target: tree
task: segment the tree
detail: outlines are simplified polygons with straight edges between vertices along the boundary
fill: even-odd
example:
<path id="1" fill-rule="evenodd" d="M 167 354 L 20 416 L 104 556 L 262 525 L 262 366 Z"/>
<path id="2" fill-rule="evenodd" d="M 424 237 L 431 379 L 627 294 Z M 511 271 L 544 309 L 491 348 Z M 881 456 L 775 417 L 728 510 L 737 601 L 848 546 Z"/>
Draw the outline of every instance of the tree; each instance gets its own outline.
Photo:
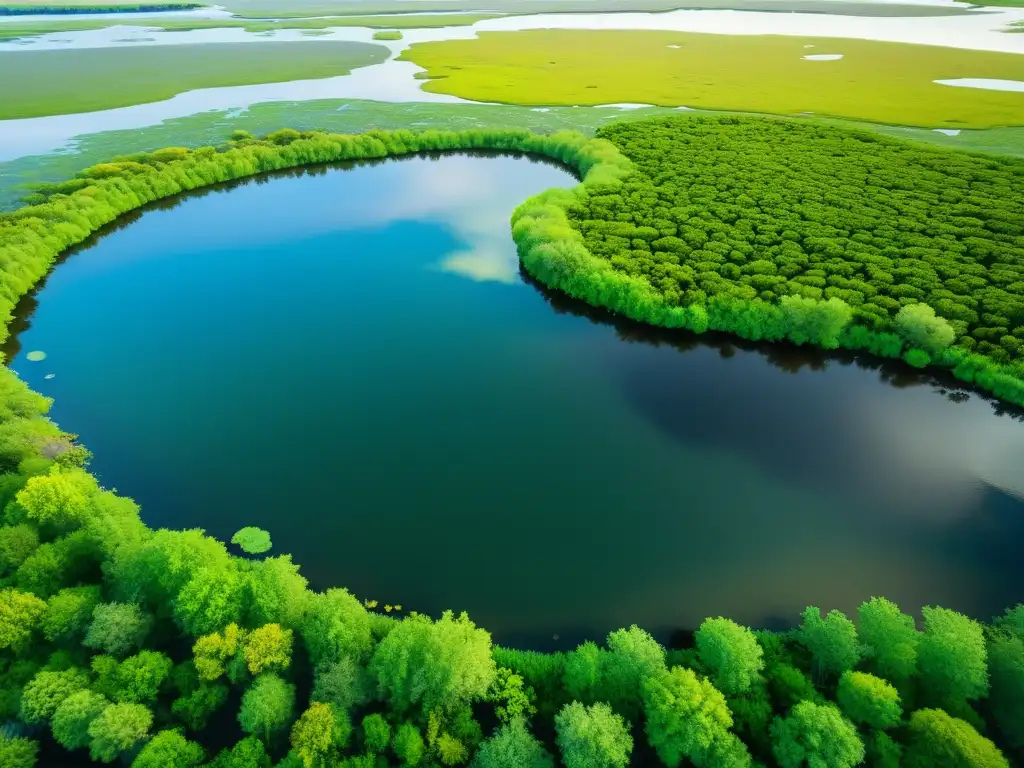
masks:
<path id="1" fill-rule="evenodd" d="M 74 750 L 88 746 L 90 739 L 88 729 L 92 722 L 110 703 L 104 696 L 89 690 L 81 690 L 72 694 L 59 704 L 52 717 L 51 726 L 54 739 L 68 750 Z"/>
<path id="2" fill-rule="evenodd" d="M 19 650 L 28 644 L 33 631 L 40 622 L 46 608 L 46 603 L 34 595 L 14 589 L 0 589 L 0 650 L 5 649 Z"/>
<path id="3" fill-rule="evenodd" d="M 15 737 L 10 737 L 4 733 L 0 732 L 0 764 L 6 768 L 35 768 L 38 751 L 38 744 L 34 741 L 25 738 Z"/>
<path id="4" fill-rule="evenodd" d="M 831 768 L 850 768 L 859 764 L 864 758 L 865 750 L 854 725 L 843 717 L 833 705 L 819 705 L 809 701 L 798 703 L 785 718 L 777 717 L 771 728 L 774 756 L 782 768 L 793 768 L 827 766 Z"/>
<path id="5" fill-rule="evenodd" d="M 141 647 L 152 626 L 152 617 L 143 612 L 137 604 L 115 603 L 98 604 L 93 612 L 93 618 L 83 641 L 84 645 L 115 656 L 126 656 L 132 649 Z"/>
<path id="6" fill-rule="evenodd" d="M 852 308 L 837 297 L 823 300 L 788 295 L 780 297 L 780 305 L 786 320 L 787 334 L 791 340 L 798 344 L 810 342 L 828 349 L 833 349 L 839 346 L 839 336 L 852 319 Z"/>
<path id="7" fill-rule="evenodd" d="M 922 349 L 932 354 L 940 352 L 952 344 L 956 335 L 951 325 L 943 318 L 937 317 L 933 308 L 925 304 L 909 304 L 902 307 L 897 314 L 895 320 L 896 330 L 906 343 Z"/>
<path id="8" fill-rule="evenodd" d="M 859 635 L 864 647 L 865 656 L 869 659 L 872 667 L 879 675 L 899 685 L 907 681 L 914 675 L 917 665 L 917 651 L 920 635 L 911 616 L 901 613 L 896 604 L 884 598 L 875 597 L 860 606 L 858 610 L 860 624 Z"/>
<path id="9" fill-rule="evenodd" d="M 282 671 L 287 669 L 291 661 L 292 647 L 292 630 L 284 629 L 278 624 L 268 624 L 253 631 L 246 636 L 243 654 L 250 674 L 257 675 L 267 670 Z"/>
<path id="10" fill-rule="evenodd" d="M 16 495 L 16 501 L 25 511 L 28 518 L 41 525 L 51 525 L 59 529 L 66 529 L 82 524 L 88 516 L 90 509 L 90 499 L 98 490 L 95 479 L 82 469 L 62 470 L 58 467 L 54 466 L 49 474 L 36 476 L 29 478 L 24 488 Z"/>
<path id="11" fill-rule="evenodd" d="M 173 701 L 171 709 L 191 730 L 198 731 L 205 729 L 210 716 L 226 703 L 230 691 L 226 685 L 215 683 L 202 682 L 195 689 Z"/>
<path id="12" fill-rule="evenodd" d="M 885 729 L 894 727 L 900 722 L 902 710 L 898 691 L 885 680 L 866 673 L 847 670 L 840 678 L 837 694 L 837 700 L 843 713 L 853 721 L 877 729 Z"/>
<path id="13" fill-rule="evenodd" d="M 393 749 L 397 757 L 402 761 L 403 765 L 412 767 L 420 764 L 425 753 L 425 745 L 419 730 L 413 725 L 409 723 L 403 723 L 397 727 L 393 742 Z"/>
<path id="14" fill-rule="evenodd" d="M 243 696 L 241 708 L 238 717 L 239 723 L 247 733 L 262 734 L 265 740 L 269 740 L 271 733 L 285 728 L 294 716 L 295 688 L 273 673 L 266 673 L 256 678 Z"/>
<path id="15" fill-rule="evenodd" d="M 384 752 L 389 746 L 391 739 L 391 729 L 388 723 L 380 714 L 374 713 L 363 718 L 362 725 L 364 743 L 367 751 L 377 754 Z"/>
<path id="16" fill-rule="evenodd" d="M 313 594 L 307 588 L 307 582 L 288 555 L 251 562 L 247 580 L 248 598 L 246 602 L 250 611 L 249 622 L 253 625 L 261 625 L 269 623 L 279 623 L 283 626 L 295 629 L 300 628 L 314 598 Z"/>
<path id="17" fill-rule="evenodd" d="M 470 764 L 470 768 L 554 768 L 554 762 L 552 757 L 538 740 L 531 734 L 522 717 L 515 717 L 499 727 L 493 735 L 482 743 L 474 758 Z"/>
<path id="18" fill-rule="evenodd" d="M 86 688 L 89 682 L 88 674 L 82 669 L 74 667 L 61 671 L 41 670 L 25 685 L 22 691 L 20 717 L 25 723 L 32 724 L 41 723 L 50 719 L 60 704 L 73 694 Z"/>
<path id="19" fill-rule="evenodd" d="M 601 651 L 593 641 L 586 641 L 567 655 L 563 671 L 564 686 L 569 696 L 574 699 L 583 702 L 594 701 L 598 694 L 598 689 L 601 679 L 602 657 L 607 655 L 607 651 Z"/>
<path id="20" fill-rule="evenodd" d="M 989 642 L 987 651 L 988 655 L 988 665 L 991 677 L 990 708 L 994 719 L 1007 746 L 1017 750 L 1024 746 L 1024 639 L 1017 635 L 1005 631 L 996 633 Z"/>
<path id="21" fill-rule="evenodd" d="M 624 768 L 629 765 L 633 742 L 629 727 L 621 717 L 613 712 L 607 704 L 599 703 L 586 707 L 577 701 L 565 706 L 555 717 L 556 739 L 566 768 Z"/>
<path id="22" fill-rule="evenodd" d="M 90 756 L 93 761 L 112 762 L 122 753 L 128 751 L 145 738 L 152 724 L 153 716 L 148 708 L 139 704 L 123 703 L 125 704 L 111 704 L 98 715 L 89 726 L 88 731 L 90 738 Z"/>
<path id="23" fill-rule="evenodd" d="M 331 589 L 324 593 L 313 596 L 301 631 L 313 663 L 317 665 L 334 662 L 347 655 L 360 660 L 371 650 L 371 639 L 370 618 L 365 608 L 345 589 Z"/>
<path id="24" fill-rule="evenodd" d="M 916 712 L 911 716 L 909 726 L 909 740 L 905 753 L 904 768 L 1009 768 L 1009 763 L 993 743 L 982 736 L 967 722 L 950 716 L 942 710 L 924 709 Z"/>
<path id="25" fill-rule="evenodd" d="M 436 623 L 423 616 L 409 617 L 395 626 L 379 644 L 372 658 L 369 669 L 397 712 L 403 712 L 418 704 L 426 713 L 435 709 L 454 710 L 476 699 L 484 698 L 496 674 L 496 668 L 491 652 L 490 634 L 476 627 L 464 613 L 457 619 L 449 610 Z"/>
<path id="26" fill-rule="evenodd" d="M 649 677 L 659 675 L 666 670 L 664 648 L 647 632 L 634 625 L 627 629 L 622 629 L 611 632 L 606 639 L 610 653 L 602 656 L 600 668 L 600 691 L 602 698 L 627 719 L 635 719 L 639 714 L 643 705 L 642 684 Z"/>
<path id="27" fill-rule="evenodd" d="M 644 707 L 648 740 L 665 765 L 678 765 L 685 758 L 697 766 L 711 766 L 708 757 L 713 743 L 726 737 L 733 721 L 724 696 L 707 679 L 699 678 L 693 671 L 678 666 L 658 676 L 646 678 L 644 685 Z"/>
<path id="28" fill-rule="evenodd" d="M 62 589 L 48 600 L 40 625 L 43 635 L 51 642 L 62 640 L 72 641 L 80 639 L 92 619 L 94 610 L 101 600 L 100 586 L 90 585 Z"/>
<path id="29" fill-rule="evenodd" d="M 200 745 L 187 740 L 179 730 L 165 730 L 160 732 L 145 745 L 132 763 L 132 768 L 192 768 L 202 763 L 204 756 L 204 750 Z"/>
<path id="30" fill-rule="evenodd" d="M 351 731 L 351 727 L 344 713 L 338 714 L 330 704 L 314 702 L 310 706 L 293 725 L 291 733 L 291 744 L 294 751 L 299 757 L 306 768 L 328 763 L 336 755 L 338 748 L 344 747 L 348 740 Z"/>
<path id="31" fill-rule="evenodd" d="M 533 703 L 535 696 L 533 689 L 525 686 L 523 677 L 504 667 L 498 667 L 493 681 L 487 695 L 487 700 L 495 704 L 495 713 L 501 723 L 508 723 L 517 718 L 527 719 L 535 713 L 536 709 Z"/>
<path id="32" fill-rule="evenodd" d="M 843 672 L 854 667 L 860 657 L 860 653 L 855 626 L 841 611 L 831 610 L 823 620 L 819 609 L 815 607 L 807 607 L 802 615 L 803 620 L 797 633 L 799 640 L 811 653 L 814 661 L 815 673 L 819 680 L 839 675 Z"/>
<path id="33" fill-rule="evenodd" d="M 214 760 L 210 762 L 207 768 L 270 768 L 271 760 L 267 755 L 263 744 L 256 736 L 249 736 L 236 743 L 230 750 L 224 749 Z"/>
<path id="34" fill-rule="evenodd" d="M 187 633 L 197 637 L 239 620 L 242 612 L 244 585 L 234 568 L 209 567 L 198 569 L 177 595 L 174 601 L 174 614 L 179 623 Z"/>
<path id="35" fill-rule="evenodd" d="M 39 538 L 35 528 L 28 524 L 22 523 L 17 525 L 0 527 L 0 575 L 18 568 L 39 546 Z"/>
<path id="36" fill-rule="evenodd" d="M 170 674 L 173 664 L 170 658 L 161 653 L 153 651 L 143 651 L 126 659 L 117 667 L 117 690 L 114 696 L 115 702 L 144 703 L 155 701 L 161 686 Z"/>
<path id="37" fill-rule="evenodd" d="M 237 624 L 231 623 L 220 632 L 215 632 L 198 638 L 193 646 L 194 664 L 200 680 L 213 681 L 225 674 L 227 665 L 244 646 L 245 638 L 245 632 L 239 628 Z"/>
<path id="38" fill-rule="evenodd" d="M 349 656 L 342 656 L 338 661 L 318 668 L 315 674 L 311 700 L 332 704 L 337 710 L 346 712 L 364 703 L 367 697 L 367 683 L 365 670 Z"/>
<path id="39" fill-rule="evenodd" d="M 936 703 L 956 705 L 985 696 L 988 690 L 987 655 L 982 625 L 963 615 L 947 609 L 935 607 L 926 607 L 921 610 L 924 621 L 924 632 L 918 647 L 918 666 L 921 683 L 930 700 Z"/>
<path id="40" fill-rule="evenodd" d="M 716 688 L 728 695 L 743 693 L 762 680 L 761 673 L 764 668 L 763 651 L 752 631 L 724 618 L 705 619 L 695 634 L 696 645 L 702 665 L 710 671 Z"/>

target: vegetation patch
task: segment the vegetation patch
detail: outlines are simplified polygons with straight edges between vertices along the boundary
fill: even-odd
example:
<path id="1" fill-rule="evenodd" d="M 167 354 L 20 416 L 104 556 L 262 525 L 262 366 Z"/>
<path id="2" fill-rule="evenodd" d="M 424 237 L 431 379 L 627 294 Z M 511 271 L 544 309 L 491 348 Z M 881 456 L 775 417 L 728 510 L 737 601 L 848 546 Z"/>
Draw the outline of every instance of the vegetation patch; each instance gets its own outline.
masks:
<path id="1" fill-rule="evenodd" d="M 79 2 L 49 3 L 26 3 L 0 4 L 0 15 L 72 14 L 127 13 L 177 11 L 207 7 L 204 3 L 181 2 L 106 4 L 97 4 L 88 0 Z"/>
<path id="2" fill-rule="evenodd" d="M 231 542 L 237 545 L 245 552 L 249 554 L 261 554 L 269 551 L 272 547 L 272 542 L 270 534 L 266 530 L 252 526 L 247 526 L 236 532 L 232 537 Z"/>
<path id="3" fill-rule="evenodd" d="M 0 119 L 21 118 L 102 110 L 162 100 L 192 89 L 329 77 L 347 74 L 354 68 L 382 62 L 389 56 L 386 48 L 372 44 L 326 41 L 303 42 L 211 44 L 40 51 L 0 52 L 0 82 L 18 82 L 19 87 L 0 100 Z"/>
<path id="4" fill-rule="evenodd" d="M 479 101 L 537 105 L 584 105 L 638 103 L 718 110 L 845 117 L 882 123 L 953 128 L 1024 125 L 1024 94 L 937 85 L 934 80 L 962 78 L 1024 79 L 1024 56 L 938 47 L 842 39 L 636 31 L 538 30 L 481 33 L 477 38 L 415 44 L 400 57 L 423 67 L 435 81 L 425 84 L 424 89 Z M 844 55 L 839 61 L 804 61 L 808 44 L 817 52 Z"/>
<path id="5" fill-rule="evenodd" d="M 101 488 L 84 469 L 89 454 L 77 446 L 50 459 L 40 447 L 64 436 L 44 415 L 49 404 L 3 367 L 0 380 L 0 718 L 16 725 L 0 735 L 0 765 L 32 768 L 39 748 L 29 735 L 49 731 L 57 744 L 104 762 L 133 759 L 133 767 L 210 766 L 448 766 L 552 768 L 556 751 L 566 768 L 625 767 L 635 758 L 700 768 L 823 765 L 852 768 L 868 757 L 874 765 L 1009 767 L 1003 752 L 1024 748 L 1024 606 L 985 624 L 944 608 L 923 608 L 921 629 L 893 603 L 877 597 L 859 607 L 859 627 L 841 612 L 807 607 L 796 630 L 758 633 L 721 617 L 703 621 L 689 650 L 667 650 L 637 626 L 612 632 L 601 646 L 588 641 L 569 653 L 543 654 L 495 647 L 488 632 L 449 612 L 435 620 L 413 613 L 400 621 L 376 612 L 342 588 L 313 593 L 289 557 L 239 558 L 201 531 L 149 530 L 133 502 Z M 628 196 L 644 216 L 659 189 L 649 177 L 648 154 L 677 160 L 685 122 L 658 121 L 623 132 L 592 140 L 571 132 L 542 137 L 525 131 L 371 132 L 359 136 L 279 130 L 260 140 L 237 130 L 229 144 L 192 151 L 179 147 L 114 159 L 40 193 L 40 203 L 0 216 L 0 311 L 9 317 L 13 303 L 47 272 L 58 253 L 129 210 L 183 191 L 297 165 L 441 150 L 486 149 L 544 154 L 575 167 L 584 181 L 575 190 L 553 189 L 523 204 L 513 216 L 513 231 L 526 267 L 547 283 L 650 322 L 693 327 L 722 317 L 739 332 L 770 312 L 766 301 L 710 296 L 705 305 L 680 306 L 647 279 L 587 250 L 583 213 Z M 809 298 L 779 320 L 790 337 L 827 343 L 843 300 Z M 700 205 L 719 218 L 729 203 L 702 199 L 717 190 L 705 182 L 675 195 L 677 208 Z M 736 141 L 763 121 L 709 121 L 703 131 L 739 129 L 714 141 Z M 821 128 L 829 150 L 871 139 Z M 646 241 L 655 223 L 603 218 L 636 228 L 635 239 Z M 761 204 L 785 210 L 778 184 L 762 193 Z M 700 227 L 703 211 L 669 212 L 687 227 Z M 941 325 L 920 339 L 942 342 Z M 680 172 L 667 164 L 662 185 Z"/>
<path id="6" fill-rule="evenodd" d="M 386 30 L 382 31 L 374 32 L 373 39 L 375 40 L 388 41 L 395 41 L 400 40 L 404 37 L 401 32 L 397 30 Z"/>

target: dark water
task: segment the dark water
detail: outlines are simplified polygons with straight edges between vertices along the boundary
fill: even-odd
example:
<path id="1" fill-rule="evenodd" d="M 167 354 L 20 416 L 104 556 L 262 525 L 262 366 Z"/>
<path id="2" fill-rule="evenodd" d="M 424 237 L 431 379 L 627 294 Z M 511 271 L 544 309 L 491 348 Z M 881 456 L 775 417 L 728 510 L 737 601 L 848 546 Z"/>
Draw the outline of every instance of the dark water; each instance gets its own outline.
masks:
<path id="1" fill-rule="evenodd" d="M 561 644 L 632 622 L 658 631 L 721 614 L 757 625 L 789 624 L 806 603 L 849 610 L 873 595 L 887 595 L 910 610 L 934 602 L 984 617 L 1024 598 L 1024 561 L 1017 556 L 1024 531 L 1024 424 L 977 397 L 948 392 L 904 369 L 888 372 L 792 349 L 742 349 L 714 339 L 649 334 L 631 326 L 616 326 L 522 281 L 507 225 L 514 204 L 545 188 L 574 182 L 559 168 L 522 159 L 451 156 L 265 180 L 151 211 L 66 260 L 23 310 L 30 313 L 13 366 L 36 389 L 54 397 L 53 417 L 95 451 L 94 469 L 106 485 L 136 498 L 153 526 L 200 527 L 225 540 L 243 524 L 270 529 L 277 552 L 291 552 L 315 586 L 346 585 L 360 596 L 424 611 L 466 610 L 501 641 L 538 643 L 558 632 Z M 45 362 L 27 362 L 28 350 L 45 350 Z"/>

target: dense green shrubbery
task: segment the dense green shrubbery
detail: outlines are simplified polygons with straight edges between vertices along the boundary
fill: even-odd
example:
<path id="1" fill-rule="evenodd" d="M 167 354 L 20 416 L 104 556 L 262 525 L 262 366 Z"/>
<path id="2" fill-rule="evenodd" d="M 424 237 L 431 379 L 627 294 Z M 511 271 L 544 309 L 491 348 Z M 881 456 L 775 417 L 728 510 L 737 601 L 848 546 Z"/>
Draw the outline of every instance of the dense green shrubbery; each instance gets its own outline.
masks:
<path id="1" fill-rule="evenodd" d="M 1024 406 L 1024 164 L 924 148 L 876 136 L 797 121 L 731 117 L 675 117 L 613 124 L 597 132 L 623 150 L 635 168 L 611 184 L 589 177 L 577 193 L 551 192 L 522 204 L 512 219 L 524 267 L 541 282 L 634 319 L 666 327 L 727 331 L 751 340 L 780 340 L 867 351 L 922 367 L 933 363 L 1009 402 Z"/>
<path id="2" fill-rule="evenodd" d="M 104 489 L 83 469 L 90 455 L 44 417 L 48 404 L 4 368 L 0 377 L 0 766 L 18 768 L 34 766 L 40 742 L 143 768 L 265 768 L 471 765 L 475 768 L 550 768 L 557 753 L 565 768 L 608 768 L 651 760 L 709 768 L 828 765 L 1001 767 L 1009 765 L 999 747 L 1018 754 L 1024 745 L 1024 605 L 986 626 L 944 608 L 924 608 L 922 629 L 888 600 L 874 599 L 860 608 L 858 627 L 840 612 L 808 608 L 794 632 L 753 632 L 725 619 L 709 619 L 695 632 L 695 648 L 668 652 L 638 627 L 612 632 L 603 647 L 589 642 L 568 653 L 546 654 L 493 647 L 488 633 L 463 616 L 393 618 L 372 612 L 344 589 L 313 593 L 289 557 L 239 558 L 201 531 L 149 530 L 132 502 Z M 8 316 L 14 301 L 43 275 L 59 252 L 126 211 L 184 190 L 300 164 L 428 150 L 484 148 L 543 153 L 571 164 L 585 177 L 581 189 L 548 191 L 518 209 L 513 230 L 526 268 L 546 283 L 633 317 L 671 327 L 730 329 L 742 335 L 867 348 L 898 356 L 906 345 L 949 366 L 952 359 L 980 373 L 980 385 L 998 392 L 1001 373 L 990 359 L 947 350 L 949 331 L 918 303 L 892 318 L 892 333 L 849 324 L 858 310 L 837 297 L 780 296 L 778 303 L 717 295 L 685 307 L 670 302 L 646 280 L 594 255 L 566 215 L 635 181 L 631 164 L 610 143 L 569 134 L 541 137 L 521 132 L 309 134 L 283 130 L 259 141 L 239 132 L 221 149 L 169 149 L 95 166 L 70 182 L 39 191 L 37 204 L 0 218 L 0 306 Z"/>

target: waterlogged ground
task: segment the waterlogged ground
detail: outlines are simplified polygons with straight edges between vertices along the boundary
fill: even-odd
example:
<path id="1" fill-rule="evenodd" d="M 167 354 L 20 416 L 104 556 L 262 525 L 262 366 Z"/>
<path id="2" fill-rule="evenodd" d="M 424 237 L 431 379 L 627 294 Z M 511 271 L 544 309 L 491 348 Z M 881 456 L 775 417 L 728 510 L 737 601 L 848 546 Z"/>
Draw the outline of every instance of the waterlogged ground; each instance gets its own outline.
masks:
<path id="1" fill-rule="evenodd" d="M 361 596 L 429 612 L 466 609 L 499 640 L 567 645 L 633 622 L 648 627 L 692 626 L 706 616 L 724 614 L 752 624 L 790 623 L 806 603 L 849 610 L 871 595 L 887 594 L 909 611 L 931 602 L 986 616 L 1018 599 L 1024 580 L 1017 542 L 1024 533 L 1024 481 L 1019 472 L 1024 424 L 977 397 L 946 393 L 902 367 L 886 372 L 782 348 L 742 350 L 723 342 L 623 328 L 523 282 L 507 226 L 510 209 L 533 192 L 574 182 L 562 169 L 521 159 L 451 156 L 289 176 L 201 195 L 149 212 L 70 257 L 22 308 L 12 364 L 33 388 L 55 398 L 53 417 L 92 448 L 101 482 L 138 499 L 151 526 L 200 527 L 223 539 L 245 524 L 269 529 L 279 552 L 291 552 L 317 586 L 347 585 Z M 48 353 L 45 362 L 28 362 L 32 349 Z"/>

